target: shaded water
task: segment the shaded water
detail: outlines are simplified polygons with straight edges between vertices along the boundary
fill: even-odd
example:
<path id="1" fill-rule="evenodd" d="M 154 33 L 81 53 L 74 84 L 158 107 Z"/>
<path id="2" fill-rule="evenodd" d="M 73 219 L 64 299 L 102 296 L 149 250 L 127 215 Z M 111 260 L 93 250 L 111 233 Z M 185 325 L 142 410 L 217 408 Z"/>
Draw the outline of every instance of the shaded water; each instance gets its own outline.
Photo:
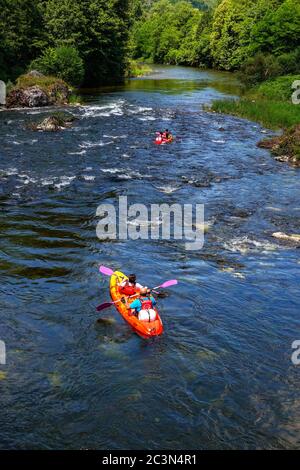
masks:
<path id="1" fill-rule="evenodd" d="M 256 148 L 255 144 L 263 135 L 261 127 L 249 121 L 203 112 L 201 106 L 217 97 L 239 93 L 233 76 L 177 67 L 163 67 L 145 79 L 129 81 L 126 85 L 86 96 L 87 105 L 73 111 L 80 119 L 73 128 L 57 134 L 34 133 L 25 129 L 26 123 L 47 114 L 49 110 L 0 112 L 0 172 L 1 230 L 0 269 L 1 339 L 7 343 L 7 366 L 0 366 L 0 381 L 2 408 L 0 420 L 0 448 L 34 448 L 161 449 L 200 448 L 297 448 L 300 440 L 299 367 L 291 365 L 292 342 L 299 338 L 299 249 L 293 244 L 282 244 L 270 236 L 275 230 L 299 234 L 300 208 L 300 172 L 274 161 L 267 151 Z M 182 242 L 153 241 L 101 242 L 96 237 L 96 207 L 103 202 L 115 203 L 120 195 L 127 195 L 130 203 L 204 203 L 209 227 L 202 251 L 186 251 Z M 181 284 L 158 303 L 165 325 L 165 335 L 156 341 L 144 342 L 132 332 L 113 309 L 102 314 L 111 320 L 106 324 L 97 324 L 96 304 L 108 300 L 108 280 L 99 277 L 98 268 L 100 264 L 137 273 L 140 281 L 154 286 L 167 279 L 177 277 Z M 167 126 L 179 137 L 175 144 L 158 148 L 152 144 L 155 131 Z"/>

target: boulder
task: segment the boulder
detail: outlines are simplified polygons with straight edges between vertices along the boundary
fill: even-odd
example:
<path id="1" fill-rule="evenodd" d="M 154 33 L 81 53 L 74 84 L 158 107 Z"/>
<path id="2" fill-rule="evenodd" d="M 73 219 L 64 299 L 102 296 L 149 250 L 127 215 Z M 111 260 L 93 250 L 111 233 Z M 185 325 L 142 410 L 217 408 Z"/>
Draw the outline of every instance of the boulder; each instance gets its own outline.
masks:
<path id="1" fill-rule="evenodd" d="M 53 85 L 49 91 L 49 95 L 51 103 L 52 104 L 67 104 L 71 93 L 71 91 L 68 86 L 63 82 L 59 82 L 59 81 Z"/>
<path id="2" fill-rule="evenodd" d="M 26 89 L 20 88 L 16 88 L 12 90 L 9 94 L 7 98 L 7 108 L 25 107 L 29 107 L 31 108 L 36 107 L 40 107 L 49 106 L 51 103 L 48 94 L 39 87 L 38 86 L 34 86 Z"/>
<path id="3" fill-rule="evenodd" d="M 273 237 L 278 239 L 300 243 L 300 235 L 296 234 L 291 234 L 289 235 L 282 232 L 277 232 L 272 234 Z"/>
<path id="4" fill-rule="evenodd" d="M 47 117 L 42 121 L 37 123 L 35 122 L 28 124 L 27 126 L 30 130 L 37 131 L 54 132 L 65 129 L 71 126 L 73 122 L 76 118 L 72 114 L 59 112 L 51 115 Z"/>
<path id="5" fill-rule="evenodd" d="M 45 119 L 39 124 L 37 125 L 36 129 L 39 130 L 49 132 L 55 132 L 61 129 L 60 123 L 58 119 L 54 116 L 50 116 Z"/>
<path id="6" fill-rule="evenodd" d="M 32 108 L 33 107 L 41 107 L 48 106 L 50 103 L 48 94 L 38 86 L 32 86 L 34 87 L 30 87 L 24 91 L 24 94 L 27 99 L 28 107 Z"/>

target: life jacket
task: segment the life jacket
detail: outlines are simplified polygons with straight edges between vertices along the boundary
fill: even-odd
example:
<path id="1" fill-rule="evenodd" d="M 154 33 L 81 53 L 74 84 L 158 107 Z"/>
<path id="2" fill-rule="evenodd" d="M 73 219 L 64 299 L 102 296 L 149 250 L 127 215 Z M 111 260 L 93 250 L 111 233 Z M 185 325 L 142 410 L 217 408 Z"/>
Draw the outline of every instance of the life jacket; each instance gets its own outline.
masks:
<path id="1" fill-rule="evenodd" d="M 156 137 L 156 143 L 158 143 L 158 144 L 162 143 L 162 139 L 163 140 L 161 136 L 157 136 L 159 137 Z"/>
<path id="2" fill-rule="evenodd" d="M 120 293 L 126 296 L 131 296 L 135 295 L 137 291 L 136 287 L 129 284 L 120 287 L 119 290 Z"/>
<path id="3" fill-rule="evenodd" d="M 148 310 L 153 309 L 153 304 L 150 298 L 145 298 L 144 300 L 140 299 L 141 303 L 141 310 Z"/>

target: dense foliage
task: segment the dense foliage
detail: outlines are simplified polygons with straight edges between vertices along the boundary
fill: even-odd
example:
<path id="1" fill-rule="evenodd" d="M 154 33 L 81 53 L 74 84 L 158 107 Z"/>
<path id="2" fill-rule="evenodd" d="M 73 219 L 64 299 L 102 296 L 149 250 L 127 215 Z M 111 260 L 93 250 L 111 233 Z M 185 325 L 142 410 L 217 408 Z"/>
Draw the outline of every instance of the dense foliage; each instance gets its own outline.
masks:
<path id="1" fill-rule="evenodd" d="M 29 68 L 31 63 L 42 71 L 56 75 L 74 84 L 96 85 L 102 83 L 121 80 L 132 67 L 132 59 L 141 59 L 151 62 L 211 67 L 227 70 L 241 70 L 241 76 L 244 82 L 251 85 L 276 76 L 300 73 L 300 0 L 0 0 L 0 79 L 14 79 Z"/>
<path id="2" fill-rule="evenodd" d="M 266 72 L 266 78 L 280 74 L 286 66 L 285 72 L 299 73 L 300 64 L 298 48 L 300 47 L 300 0 L 223 0 L 204 3 L 212 8 L 208 9 L 192 1 L 160 0 L 150 2 L 141 2 L 144 6 L 143 12 L 133 29 L 135 59 L 141 57 L 147 60 L 173 64 L 189 64 L 197 66 L 212 66 L 225 70 L 237 70 L 244 66 L 244 74 L 250 73 L 251 77 L 248 82 L 255 81 L 253 70 L 256 65 L 261 69 L 258 73 L 259 82 Z M 250 60 L 248 64 L 244 65 L 246 60 Z M 267 72 L 269 65 L 272 71 Z"/>
<path id="3" fill-rule="evenodd" d="M 68 46 L 61 46 L 57 48 L 49 48 L 45 50 L 42 56 L 34 60 L 30 65 L 31 70 L 37 70 L 46 75 L 55 76 L 73 85 L 79 85 L 83 82 L 85 72 L 83 60 L 81 58 L 78 51 L 74 47 Z"/>
<path id="4" fill-rule="evenodd" d="M 112 80 L 117 81 L 123 78 L 126 67 L 128 39 L 131 11 L 128 0 L 0 0 L 0 79 L 15 79 L 20 73 L 25 72 L 32 60 L 40 59 L 35 64 L 40 64 L 43 69 L 50 67 L 51 73 L 62 74 L 62 66 L 75 66 L 71 74 L 73 83 L 78 83 L 80 77 L 74 78 L 74 73 L 80 69 L 80 60 L 84 63 L 84 83 L 90 85 L 95 85 Z M 72 60 L 66 61 L 65 47 L 72 47 Z"/>

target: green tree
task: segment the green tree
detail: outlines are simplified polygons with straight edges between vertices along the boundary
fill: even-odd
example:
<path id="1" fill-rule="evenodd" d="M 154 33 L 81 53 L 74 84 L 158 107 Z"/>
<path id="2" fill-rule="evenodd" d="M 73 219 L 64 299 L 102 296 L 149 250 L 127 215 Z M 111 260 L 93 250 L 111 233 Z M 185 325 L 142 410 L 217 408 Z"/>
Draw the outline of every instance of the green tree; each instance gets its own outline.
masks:
<path id="1" fill-rule="evenodd" d="M 252 51 L 263 51 L 275 54 L 277 55 L 283 53 L 293 51 L 300 45 L 300 2 L 297 0 L 286 0 L 280 3 L 275 9 L 268 9 L 267 13 L 259 22 L 254 25 L 251 36 L 251 47 Z"/>
<path id="2" fill-rule="evenodd" d="M 5 80 L 14 79 L 25 70 L 27 65 L 42 49 L 46 43 L 46 39 L 43 26 L 43 20 L 41 3 L 34 0 L 0 0 L 0 78 Z"/>
<path id="3" fill-rule="evenodd" d="M 112 80 L 117 81 L 122 79 L 125 71 L 128 42 L 128 33 L 130 21 L 128 0 L 49 0 L 47 3 L 45 17 L 50 40 L 53 46 L 70 45 L 76 47 L 84 61 L 86 73 L 85 80 L 86 85 L 95 85 Z"/>
<path id="4" fill-rule="evenodd" d="M 36 69 L 42 73 L 60 78 L 70 84 L 79 86 L 82 83 L 85 73 L 83 61 L 79 55 L 78 50 L 71 46 L 63 46 L 56 48 L 50 48 L 46 49 L 41 57 L 32 62 L 30 68 L 32 69 Z"/>

